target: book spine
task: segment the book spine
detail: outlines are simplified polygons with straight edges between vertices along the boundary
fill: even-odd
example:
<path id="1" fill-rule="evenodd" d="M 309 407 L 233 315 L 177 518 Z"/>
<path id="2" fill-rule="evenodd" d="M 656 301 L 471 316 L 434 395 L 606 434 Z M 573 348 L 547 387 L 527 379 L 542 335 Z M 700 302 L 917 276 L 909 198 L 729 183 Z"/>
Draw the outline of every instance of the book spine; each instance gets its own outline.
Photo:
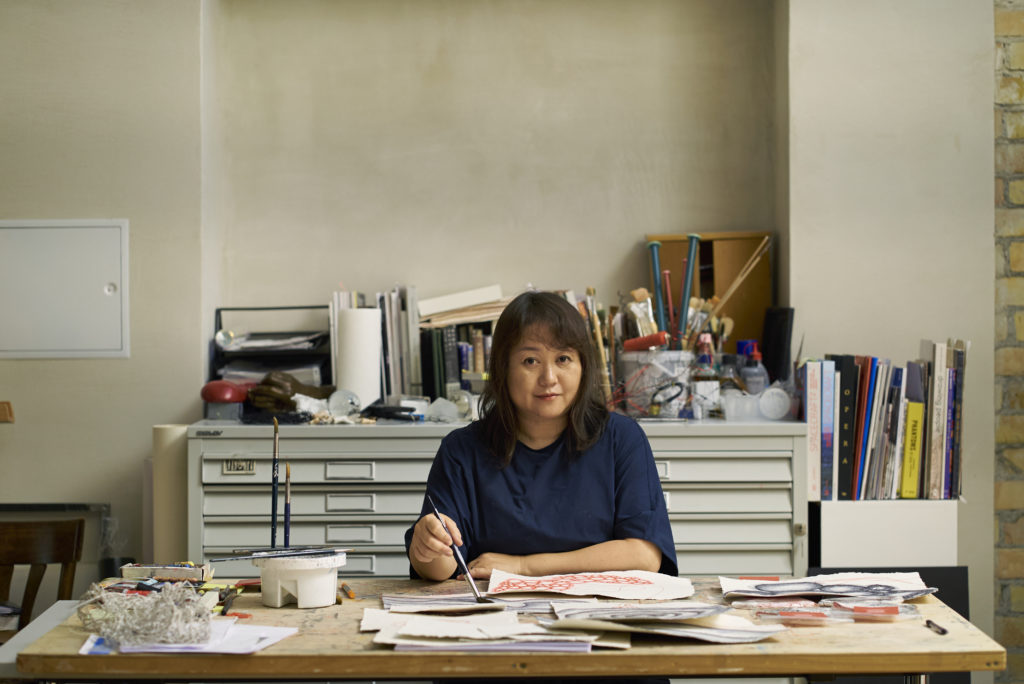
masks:
<path id="1" fill-rule="evenodd" d="M 914 499 L 919 498 L 919 492 L 918 485 L 920 473 L 922 441 L 923 435 L 924 403 L 915 401 L 907 401 L 907 408 L 903 462 L 899 495 L 902 499 Z"/>
<path id="2" fill-rule="evenodd" d="M 896 421 L 896 430 L 891 444 L 892 456 L 892 466 L 890 470 L 890 480 L 887 495 L 887 499 L 897 499 L 904 453 L 903 447 L 905 438 L 907 400 L 905 395 L 906 379 L 906 369 L 900 369 L 899 386 L 897 392 Z"/>
<path id="3" fill-rule="evenodd" d="M 442 328 L 443 353 L 445 377 L 445 399 L 450 394 L 460 388 L 460 372 L 458 346 L 457 335 L 457 330 L 455 325 L 450 325 Z"/>
<path id="4" fill-rule="evenodd" d="M 861 440 L 858 446 L 857 476 L 855 500 L 864 500 L 864 487 L 870 458 L 869 435 L 874 395 L 874 387 L 877 374 L 877 358 L 871 357 L 869 361 L 869 365 L 862 423 L 860 430 Z"/>
<path id="5" fill-rule="evenodd" d="M 950 368 L 948 372 L 947 406 L 945 432 L 945 446 L 943 488 L 943 499 L 953 498 L 952 493 L 953 452 L 954 448 L 955 410 L 956 369 Z"/>
<path id="6" fill-rule="evenodd" d="M 966 363 L 967 343 L 961 340 L 956 340 L 954 351 L 954 367 L 956 371 L 956 391 L 954 401 L 955 414 L 954 421 L 954 439 L 951 496 L 955 499 L 959 498 L 961 493 L 961 450 L 963 427 L 963 397 Z"/>
<path id="7" fill-rule="evenodd" d="M 821 486 L 820 495 L 822 501 L 832 500 L 833 496 L 832 486 L 834 467 L 834 412 L 835 390 L 835 362 L 831 360 L 820 361 L 821 387 L 821 454 Z"/>
<path id="8" fill-rule="evenodd" d="M 855 356 L 855 363 L 858 368 L 858 382 L 854 433 L 855 435 L 852 447 L 852 466 L 851 499 L 855 501 L 858 497 L 858 489 L 862 462 L 860 450 L 863 438 L 864 418 L 867 400 L 867 390 L 870 373 L 870 357 L 862 356 Z"/>
<path id="9" fill-rule="evenodd" d="M 807 434 L 808 446 L 807 463 L 808 501 L 812 502 L 821 501 L 821 367 L 819 361 L 806 361 L 805 366 L 805 413 L 807 425 Z"/>
<path id="10" fill-rule="evenodd" d="M 840 380 L 839 403 L 839 416 L 837 424 L 838 459 L 836 496 L 838 500 L 852 500 L 853 462 L 856 414 L 858 369 L 852 356 L 843 355 L 836 358 Z"/>
<path id="11" fill-rule="evenodd" d="M 945 449 L 946 401 L 948 386 L 948 375 L 945 362 L 946 352 L 945 343 L 935 342 L 933 346 L 931 379 L 929 434 L 929 450 L 927 458 L 927 499 L 942 499 L 943 468 Z"/>

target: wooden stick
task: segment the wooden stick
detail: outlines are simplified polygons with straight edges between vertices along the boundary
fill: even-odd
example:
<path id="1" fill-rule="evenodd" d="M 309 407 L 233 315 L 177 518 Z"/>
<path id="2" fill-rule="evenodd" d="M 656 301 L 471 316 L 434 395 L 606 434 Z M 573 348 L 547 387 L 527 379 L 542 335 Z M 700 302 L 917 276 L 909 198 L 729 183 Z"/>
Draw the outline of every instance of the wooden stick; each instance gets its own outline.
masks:
<path id="1" fill-rule="evenodd" d="M 606 402 L 610 403 L 612 398 L 611 393 L 611 387 L 606 355 L 601 330 L 600 322 L 596 312 L 595 296 L 596 290 L 592 287 L 586 288 L 587 301 L 598 352 L 599 360 L 602 371 L 602 387 L 605 396 Z"/>
<path id="2" fill-rule="evenodd" d="M 708 320 L 718 314 L 728 300 L 735 292 L 767 251 L 770 245 L 770 236 L 765 236 L 750 258 L 730 285 L 726 292 L 721 297 L 708 316 Z M 698 331 L 694 330 L 688 337 L 686 341 L 686 348 L 691 348 Z"/>

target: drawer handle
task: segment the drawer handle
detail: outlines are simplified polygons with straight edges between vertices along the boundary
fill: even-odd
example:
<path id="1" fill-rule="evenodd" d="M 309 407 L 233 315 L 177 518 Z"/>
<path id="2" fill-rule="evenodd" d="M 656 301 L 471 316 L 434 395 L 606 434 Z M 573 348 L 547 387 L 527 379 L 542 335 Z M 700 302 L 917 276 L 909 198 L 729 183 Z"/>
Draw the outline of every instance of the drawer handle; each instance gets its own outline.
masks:
<path id="1" fill-rule="evenodd" d="M 326 526 L 325 533 L 325 538 L 328 543 L 373 543 L 375 540 L 375 525 L 370 524 L 354 525 L 347 525 L 331 524 Z"/>
<path id="2" fill-rule="evenodd" d="M 369 462 L 345 461 L 343 462 L 327 462 L 325 465 L 325 479 L 330 480 L 375 480 L 375 462 Z"/>
<path id="3" fill-rule="evenodd" d="M 347 554 L 346 563 L 343 570 L 344 574 L 348 575 L 359 574 L 373 574 L 375 571 L 375 555 L 359 555 Z"/>
<path id="4" fill-rule="evenodd" d="M 670 479 L 670 463 L 667 461 L 661 461 L 655 460 L 656 469 L 660 479 Z"/>
<path id="5" fill-rule="evenodd" d="M 347 511 L 376 512 L 376 497 L 375 493 L 367 493 L 365 494 L 329 494 L 326 498 L 325 511 Z"/>

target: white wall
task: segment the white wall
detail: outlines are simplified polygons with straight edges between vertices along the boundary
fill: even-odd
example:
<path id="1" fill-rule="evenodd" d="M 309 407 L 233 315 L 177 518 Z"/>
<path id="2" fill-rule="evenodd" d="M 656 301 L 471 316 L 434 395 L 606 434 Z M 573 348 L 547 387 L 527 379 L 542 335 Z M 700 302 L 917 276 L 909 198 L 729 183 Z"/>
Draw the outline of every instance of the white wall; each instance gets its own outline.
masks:
<path id="1" fill-rule="evenodd" d="M 110 503 L 119 527 L 120 553 L 140 554 L 143 466 L 149 454 L 153 424 L 198 420 L 204 344 L 199 332 L 200 141 L 199 134 L 199 3 L 195 1 L 100 0 L 52 2 L 3 0 L 0 13 L 0 218 L 127 218 L 130 222 L 131 359 L 0 360 L 0 400 L 12 401 L 16 422 L 0 426 L 0 500 L 8 503 L 67 502 Z M 91 544 L 78 578 L 88 581 L 99 551 Z"/>
<path id="2" fill-rule="evenodd" d="M 971 343 L 965 400 L 964 499 L 959 518 L 959 562 L 969 566 L 972 621 L 991 633 L 993 621 L 993 478 L 994 466 L 993 397 L 994 287 L 992 97 L 993 4 L 920 0 L 789 0 L 789 110 L 790 300 L 796 311 L 794 341 L 804 340 L 804 354 L 844 353 L 873 354 L 901 363 L 917 357 L 919 339 L 967 338 Z"/>

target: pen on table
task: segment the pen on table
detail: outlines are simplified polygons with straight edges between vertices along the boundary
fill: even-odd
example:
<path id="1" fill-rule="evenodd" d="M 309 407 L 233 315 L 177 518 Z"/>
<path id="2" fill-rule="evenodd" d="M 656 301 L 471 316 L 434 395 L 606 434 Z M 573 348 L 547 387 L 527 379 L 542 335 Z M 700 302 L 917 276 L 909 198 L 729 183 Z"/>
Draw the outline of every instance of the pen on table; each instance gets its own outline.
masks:
<path id="1" fill-rule="evenodd" d="M 276 417 L 273 419 L 274 429 L 274 433 L 272 463 L 272 491 L 271 514 L 271 540 L 270 545 L 272 549 L 276 547 L 277 516 L 278 496 L 279 466 L 279 426 Z"/>
<path id="2" fill-rule="evenodd" d="M 284 518 L 284 547 L 287 548 L 290 546 L 290 533 L 291 511 L 291 494 L 290 471 L 290 463 L 286 462 L 285 491 Z"/>
<path id="3" fill-rule="evenodd" d="M 925 621 L 925 626 L 940 635 L 944 635 L 948 633 L 948 630 L 929 619 Z"/>

